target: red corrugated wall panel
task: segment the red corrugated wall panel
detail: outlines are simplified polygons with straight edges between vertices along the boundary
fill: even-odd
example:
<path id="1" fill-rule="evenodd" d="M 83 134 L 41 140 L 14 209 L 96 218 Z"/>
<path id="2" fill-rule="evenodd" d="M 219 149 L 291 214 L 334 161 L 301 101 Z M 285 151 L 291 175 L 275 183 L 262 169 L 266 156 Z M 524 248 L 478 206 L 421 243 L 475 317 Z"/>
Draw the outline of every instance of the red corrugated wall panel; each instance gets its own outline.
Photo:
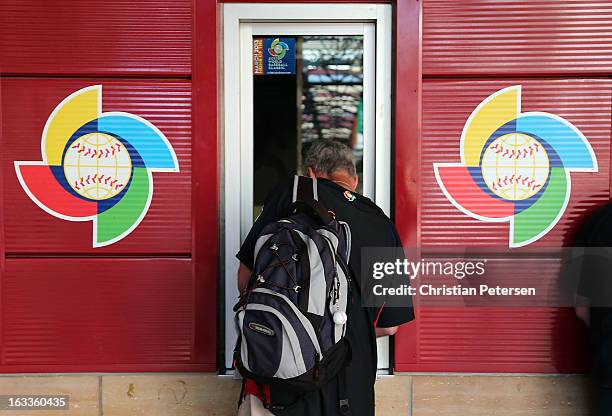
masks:
<path id="1" fill-rule="evenodd" d="M 93 254 L 114 253 L 146 254 L 163 253 L 189 254 L 191 250 L 191 186 L 192 176 L 191 139 L 191 83 L 187 81 L 159 80 L 123 81 L 87 79 L 10 78 L 3 80 L 2 97 L 4 118 L 2 162 L 5 197 L 5 227 L 6 249 L 8 254 L 45 253 Z M 42 131 L 48 116 L 56 105 L 66 96 L 81 88 L 102 83 L 102 111 L 126 111 L 142 117 L 155 124 L 168 138 L 176 152 L 180 167 L 180 173 L 153 173 L 154 192 L 150 209 L 141 224 L 129 235 L 119 243 L 102 248 L 92 249 L 92 222 L 71 222 L 54 217 L 40 209 L 25 193 L 17 180 L 13 161 L 41 160 L 40 144 Z"/>
<path id="2" fill-rule="evenodd" d="M 160 74 L 189 75 L 191 71 L 192 24 L 193 1 L 189 0 L 115 0 L 93 1 L 69 0 L 3 0 L 0 4 L 0 58 L 2 73 L 58 74 Z"/>
<path id="3" fill-rule="evenodd" d="M 3 318 L 4 322 L 2 362 L 0 372 L 18 371 L 22 367 L 32 371 L 38 366 L 52 365 L 59 369 L 87 368 L 91 371 L 103 371 L 108 364 L 129 366 L 160 364 L 169 365 L 190 363 L 192 359 L 193 327 L 191 318 L 193 313 L 191 263 L 189 259 L 91 259 L 68 258 L 64 259 L 8 259 L 3 285 Z"/>
<path id="4" fill-rule="evenodd" d="M 588 362 L 587 345 L 589 337 L 586 328 L 578 324 L 572 308 L 525 309 L 513 308 L 453 308 L 447 309 L 419 309 L 417 324 L 416 338 L 401 336 L 396 337 L 396 357 L 396 372 L 468 372 L 491 373 L 579 373 L 587 370 Z"/>
<path id="5" fill-rule="evenodd" d="M 607 1 L 578 1 L 506 0 L 494 1 L 472 0 L 467 1 L 445 0 L 425 0 L 423 6 L 423 73 L 428 75 L 505 74 L 580 73 L 609 73 L 612 66 L 612 4 Z"/>
<path id="6" fill-rule="evenodd" d="M 575 125 L 588 139 L 598 159 L 599 173 L 572 173 L 572 194 L 563 217 L 547 235 L 529 246 L 530 250 L 571 244 L 572 235 L 584 215 L 610 199 L 610 158 L 612 98 L 612 82 L 608 76 L 612 68 L 612 6 L 609 2 L 547 1 L 426 0 L 422 7 L 422 63 L 420 120 L 407 123 L 398 121 L 396 192 L 409 194 L 413 182 L 419 183 L 418 197 L 400 197 L 401 209 L 396 214 L 402 237 L 422 246 L 468 246 L 476 250 L 480 247 L 508 247 L 508 224 L 483 222 L 467 216 L 452 205 L 440 190 L 433 172 L 433 162 L 458 162 L 460 139 L 464 124 L 477 105 L 491 94 L 507 86 L 522 85 L 522 111 L 543 111 L 559 115 Z M 396 370 L 401 371 L 520 372 L 581 372 L 587 369 L 587 329 L 575 318 L 572 308 L 429 308 L 417 309 L 417 320 L 396 336 Z M 521 279 L 555 280 L 559 269 L 557 258 L 530 258 L 523 249 L 513 249 L 518 257 L 503 259 L 501 265 Z M 404 21 L 414 23 L 412 15 L 417 6 L 410 7 L 402 2 L 398 9 L 398 31 L 404 37 L 417 36 L 419 28 L 408 29 Z M 406 65 L 419 51 L 398 43 L 398 64 Z M 419 214 L 415 219 L 401 216 L 413 205 Z M 419 173 L 412 172 L 405 165 L 408 161 L 419 164 Z M 403 79 L 398 79 L 398 104 L 402 95 L 399 85 L 407 86 Z M 399 117 L 409 108 L 405 104 L 397 109 Z"/>
<path id="7" fill-rule="evenodd" d="M 416 349 L 414 339 L 399 337 L 397 349 L 404 351 L 396 363 L 398 371 L 426 371 L 551 373 L 580 372 L 586 368 L 588 357 L 584 352 L 589 340 L 586 328 L 579 324 L 572 308 L 501 306 L 479 307 L 469 303 L 466 297 L 464 306 L 457 306 L 457 299 L 452 307 L 430 306 L 419 308 L 419 316 L 415 323 L 417 338 Z M 537 287 L 539 301 L 559 299 L 558 282 L 560 260 L 552 257 L 532 258 L 487 258 L 487 269 L 489 276 L 495 275 L 500 283 L 520 287 Z M 471 281 L 461 281 L 462 286 L 470 286 Z M 478 281 L 474 285 L 486 282 Z"/>
<path id="8" fill-rule="evenodd" d="M 210 371 L 216 369 L 216 308 L 218 200 L 217 166 L 217 4 L 216 0 L 129 1 L 121 0 L 81 1 L 12 0 L 0 2 L 0 130 L 0 158 L 3 175 L 0 181 L 0 256 L 0 372 L 109 371 Z M 176 152 L 181 173 L 153 173 L 154 191 L 151 205 L 142 222 L 126 238 L 102 248 L 92 249 L 92 223 L 63 221 L 44 212 L 29 199 L 18 183 L 13 165 L 14 160 L 40 160 L 41 135 L 45 122 L 57 104 L 76 90 L 96 84 L 102 85 L 102 112 L 125 111 L 147 119 L 163 132 Z M 194 51 L 205 66 L 191 64 Z M 201 36 L 194 50 L 194 29 Z"/>

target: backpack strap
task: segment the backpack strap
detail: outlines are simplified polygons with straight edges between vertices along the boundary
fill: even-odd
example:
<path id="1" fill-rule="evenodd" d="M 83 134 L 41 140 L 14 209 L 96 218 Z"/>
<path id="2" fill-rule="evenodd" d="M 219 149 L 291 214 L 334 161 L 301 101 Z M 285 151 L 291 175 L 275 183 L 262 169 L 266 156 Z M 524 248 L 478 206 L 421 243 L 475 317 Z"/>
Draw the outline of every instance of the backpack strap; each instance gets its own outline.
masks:
<path id="1" fill-rule="evenodd" d="M 293 189 L 292 204 L 291 206 L 292 210 L 296 210 L 304 212 L 309 212 L 313 214 L 324 224 L 328 224 L 335 219 L 331 212 L 324 208 L 318 200 L 318 194 L 317 179 L 296 175 L 294 178 Z"/>

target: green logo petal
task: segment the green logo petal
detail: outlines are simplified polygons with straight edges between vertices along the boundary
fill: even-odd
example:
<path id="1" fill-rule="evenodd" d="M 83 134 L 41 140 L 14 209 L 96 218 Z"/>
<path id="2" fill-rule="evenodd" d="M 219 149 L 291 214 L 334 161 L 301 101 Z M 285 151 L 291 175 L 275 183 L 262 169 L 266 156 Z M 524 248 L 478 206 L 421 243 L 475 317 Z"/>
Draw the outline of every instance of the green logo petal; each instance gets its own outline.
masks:
<path id="1" fill-rule="evenodd" d="M 553 167 L 551 170 L 549 181 L 542 195 L 527 209 L 514 215 L 510 230 L 510 247 L 517 247 L 523 246 L 537 240 L 549 231 L 557 222 L 563 213 L 569 199 L 570 191 L 569 173 L 565 168 Z"/>
<path id="2" fill-rule="evenodd" d="M 135 166 L 130 185 L 122 199 L 109 209 L 97 215 L 97 220 L 94 226 L 94 247 L 99 247 L 111 244 L 119 240 L 132 231 L 141 222 L 145 215 L 151 202 L 153 185 L 151 178 L 151 173 L 145 168 L 136 168 Z"/>

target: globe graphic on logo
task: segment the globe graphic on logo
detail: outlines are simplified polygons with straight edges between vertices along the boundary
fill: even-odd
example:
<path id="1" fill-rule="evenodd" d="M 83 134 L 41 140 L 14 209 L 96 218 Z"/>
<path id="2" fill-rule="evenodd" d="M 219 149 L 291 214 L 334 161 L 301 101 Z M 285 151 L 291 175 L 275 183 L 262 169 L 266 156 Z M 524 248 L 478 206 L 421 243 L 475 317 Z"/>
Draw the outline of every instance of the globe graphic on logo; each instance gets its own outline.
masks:
<path id="1" fill-rule="evenodd" d="M 103 200 L 111 198 L 119 194 L 129 182 L 132 172 L 132 162 L 128 151 L 121 141 L 114 137 L 104 133 L 96 132 L 83 135 L 67 145 L 63 160 L 63 166 L 65 178 L 74 191 L 86 198 L 92 200 Z"/>
<path id="2" fill-rule="evenodd" d="M 499 137 L 492 141 L 483 151 L 481 162 L 482 177 L 488 188 L 492 193 L 505 200 L 515 201 L 525 200 L 535 195 L 543 189 L 550 174 L 550 161 L 546 150 L 538 140 L 531 136 L 521 133 L 511 133 Z"/>

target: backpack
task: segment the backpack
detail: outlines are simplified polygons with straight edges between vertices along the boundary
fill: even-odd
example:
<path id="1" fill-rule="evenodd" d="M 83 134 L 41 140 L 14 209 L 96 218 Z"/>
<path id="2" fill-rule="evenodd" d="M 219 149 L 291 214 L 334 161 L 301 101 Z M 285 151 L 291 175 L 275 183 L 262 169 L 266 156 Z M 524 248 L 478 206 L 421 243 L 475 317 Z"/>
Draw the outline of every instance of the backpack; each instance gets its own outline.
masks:
<path id="1" fill-rule="evenodd" d="M 239 335 L 234 354 L 236 367 L 244 377 L 266 385 L 282 384 L 283 388 L 291 388 L 301 392 L 316 390 L 340 372 L 348 361 L 350 346 L 345 336 L 351 296 L 351 277 L 348 265 L 350 250 L 350 229 L 347 223 L 336 220 L 334 214 L 318 203 L 317 180 L 295 175 L 292 203 L 286 217 L 265 226 L 257 239 L 254 251 L 254 266 L 246 289 L 235 306 L 235 321 Z"/>

